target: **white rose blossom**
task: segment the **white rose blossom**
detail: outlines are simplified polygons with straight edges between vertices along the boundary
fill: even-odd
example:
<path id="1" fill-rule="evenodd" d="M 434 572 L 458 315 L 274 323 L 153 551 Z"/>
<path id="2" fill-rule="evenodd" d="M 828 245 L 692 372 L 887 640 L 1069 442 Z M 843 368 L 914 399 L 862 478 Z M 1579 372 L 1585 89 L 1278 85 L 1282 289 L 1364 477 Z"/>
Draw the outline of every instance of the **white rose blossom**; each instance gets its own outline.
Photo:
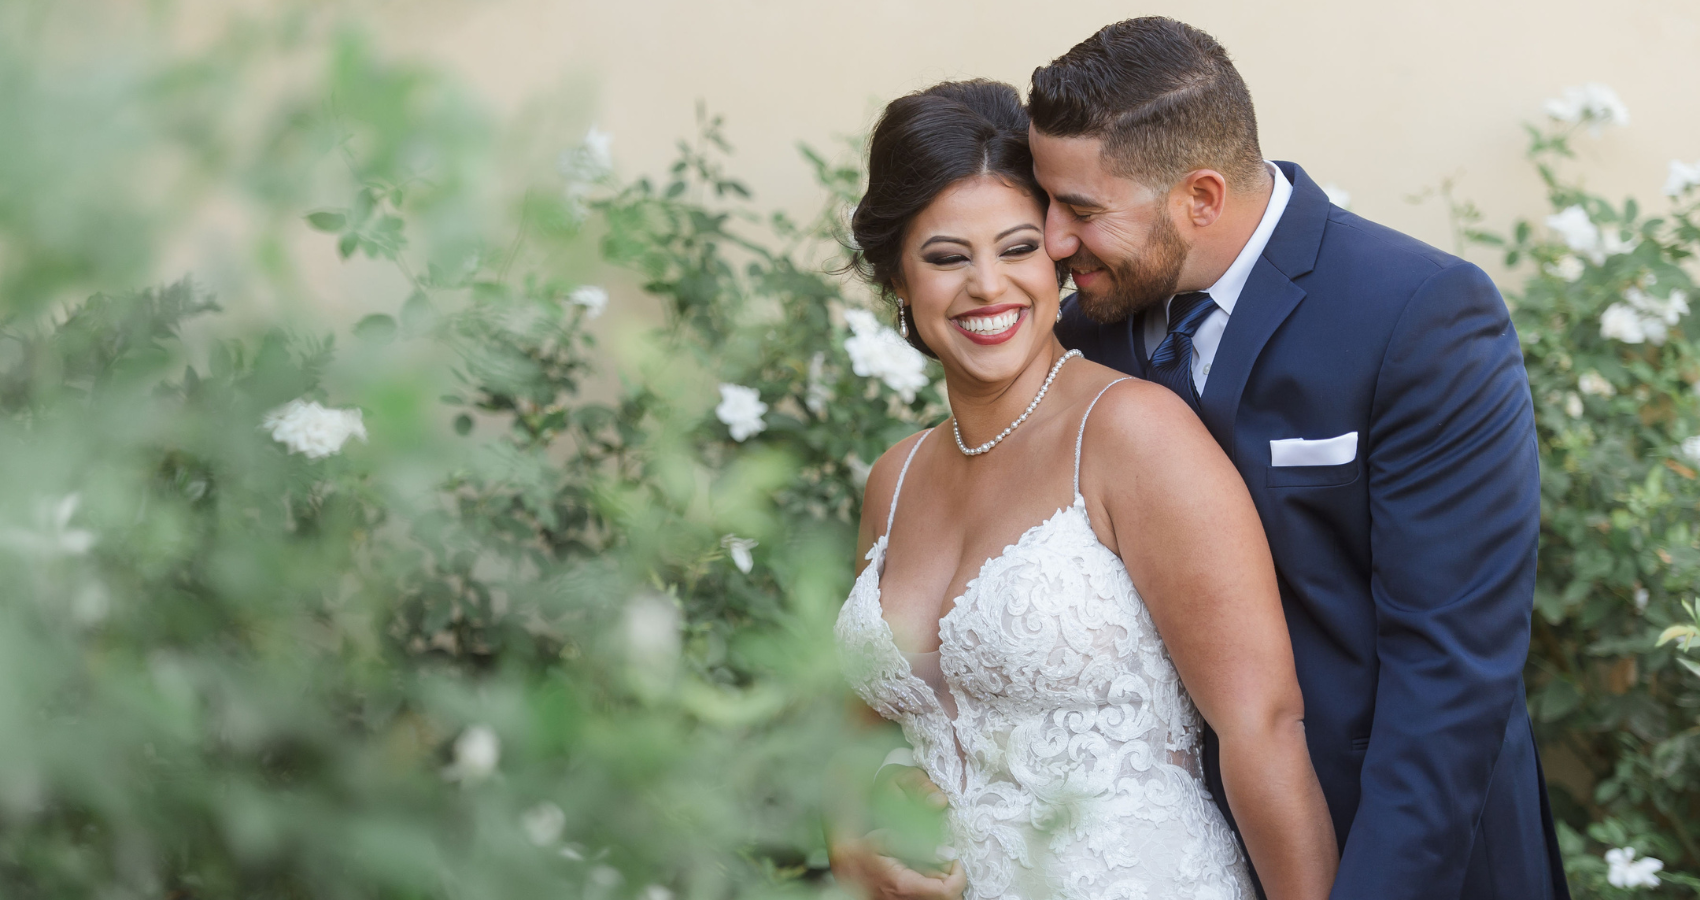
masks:
<path id="1" fill-rule="evenodd" d="M 97 536 L 91 531 L 70 527 L 70 521 L 80 504 L 80 494 L 72 493 L 56 500 L 37 500 L 34 505 L 34 528 L 7 528 L 0 531 L 0 546 L 6 546 L 25 554 L 48 558 L 86 555 L 95 544 Z"/>
<path id="2" fill-rule="evenodd" d="M 1581 418 L 1585 412 L 1583 402 L 1580 396 L 1574 392 L 1570 392 L 1565 395 L 1564 401 L 1566 414 L 1573 418 Z"/>
<path id="3" fill-rule="evenodd" d="M 807 388 L 804 402 L 807 409 L 818 417 L 824 415 L 827 405 L 834 398 L 831 386 L 826 383 L 824 369 L 826 356 L 825 352 L 816 352 L 811 359 L 808 372 Z"/>
<path id="4" fill-rule="evenodd" d="M 1590 371 L 1580 376 L 1578 383 L 1578 388 L 1582 394 L 1603 397 L 1610 397 L 1615 395 L 1616 391 L 1612 383 L 1596 371 Z"/>
<path id="5" fill-rule="evenodd" d="M 681 637 L 682 617 L 677 603 L 667 596 L 656 593 L 642 593 L 628 600 L 624 614 L 623 628 L 627 654 L 632 663 L 653 673 L 666 673 L 675 665 L 681 651 Z"/>
<path id="6" fill-rule="evenodd" d="M 899 395 L 905 403 L 913 401 L 917 392 L 930 383 L 925 373 L 926 358 L 893 330 L 882 325 L 871 312 L 859 309 L 846 309 L 843 315 L 853 334 L 843 344 L 851 359 L 853 371 L 857 376 L 878 378 Z"/>
<path id="7" fill-rule="evenodd" d="M 726 534 L 722 539 L 721 543 L 723 548 L 727 550 L 736 568 L 747 575 L 753 569 L 753 559 L 752 550 L 760 543 L 753 539 L 741 538 L 734 534 Z"/>
<path id="8" fill-rule="evenodd" d="M 556 843 L 562 835 L 566 821 L 565 813 L 560 807 L 553 803 L 545 801 L 525 811 L 521 817 L 521 825 L 531 843 L 539 847 L 547 847 Z"/>
<path id="9" fill-rule="evenodd" d="M 731 436 L 735 441 L 742 442 L 751 436 L 765 430 L 766 424 L 763 418 L 769 406 L 761 401 L 759 393 L 756 389 L 736 384 L 722 383 L 719 387 L 722 399 L 715 409 L 715 414 L 720 421 L 728 426 Z"/>
<path id="10" fill-rule="evenodd" d="M 1580 86 L 1566 88 L 1561 97 L 1547 100 L 1543 106 L 1548 115 L 1555 120 L 1570 124 L 1588 123 L 1591 134 L 1597 137 L 1605 125 L 1627 126 L 1629 119 L 1628 110 L 1614 90 L 1602 83 L 1590 82 Z"/>
<path id="11" fill-rule="evenodd" d="M 568 297 L 569 302 L 584 308 L 586 319 L 593 319 L 604 313 L 609 301 L 609 294 L 603 287 L 592 285 L 584 285 L 571 292 Z"/>
<path id="12" fill-rule="evenodd" d="M 1329 202 L 1334 205 L 1349 210 L 1351 207 L 1352 193 L 1331 182 L 1321 187 Z"/>
<path id="13" fill-rule="evenodd" d="M 500 741 L 493 729 L 485 725 L 475 725 L 466 729 L 454 743 L 454 761 L 445 773 L 446 778 L 470 783 L 485 779 L 495 773 L 500 757 Z"/>
<path id="14" fill-rule="evenodd" d="M 1646 342 L 1661 346 L 1668 337 L 1668 328 L 1677 324 L 1689 311 L 1685 292 L 1673 289 L 1663 301 L 1651 296 L 1638 288 L 1631 287 L 1625 291 L 1625 302 L 1612 304 L 1601 316 L 1601 336 L 1633 344 Z"/>
<path id="15" fill-rule="evenodd" d="M 1695 187 L 1700 186 L 1700 159 L 1691 165 L 1676 160 L 1670 160 L 1667 181 L 1663 189 L 1666 195 L 1672 197 L 1678 197 Z"/>
<path id="16" fill-rule="evenodd" d="M 268 431 L 274 440 L 287 446 L 291 453 L 302 453 L 312 459 L 322 459 L 339 452 L 350 437 L 357 437 L 363 442 L 367 440 L 361 409 L 328 409 L 315 401 L 297 399 L 269 413 L 263 418 L 261 428 Z"/>
<path id="17" fill-rule="evenodd" d="M 1656 874 L 1663 869 L 1664 864 L 1661 860 L 1651 857 L 1636 858 L 1636 851 L 1629 847 L 1610 849 L 1604 854 L 1608 867 L 1607 881 L 1613 886 L 1620 888 L 1651 888 L 1659 886 L 1660 880 Z"/>
<path id="18" fill-rule="evenodd" d="M 1565 255 L 1557 261 L 1547 264 L 1545 269 L 1548 273 L 1566 282 L 1573 283 L 1580 279 L 1585 273 L 1585 265 L 1581 259 L 1574 255 Z"/>

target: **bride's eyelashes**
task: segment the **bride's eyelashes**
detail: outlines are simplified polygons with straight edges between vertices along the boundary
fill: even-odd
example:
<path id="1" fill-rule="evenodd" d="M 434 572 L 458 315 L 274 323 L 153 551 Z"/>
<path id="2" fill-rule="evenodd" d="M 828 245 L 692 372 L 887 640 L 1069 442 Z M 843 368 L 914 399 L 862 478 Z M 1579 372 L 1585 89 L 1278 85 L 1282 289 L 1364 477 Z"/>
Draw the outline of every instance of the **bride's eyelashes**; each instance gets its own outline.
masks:
<path id="1" fill-rule="evenodd" d="M 940 267 L 954 266 L 968 261 L 968 257 L 961 254 L 944 254 L 923 255 L 923 260 L 929 264 Z M 1040 249 L 1037 244 L 1030 242 L 1024 242 L 1002 250 L 999 257 L 1007 259 L 1019 259 L 1030 255 Z"/>

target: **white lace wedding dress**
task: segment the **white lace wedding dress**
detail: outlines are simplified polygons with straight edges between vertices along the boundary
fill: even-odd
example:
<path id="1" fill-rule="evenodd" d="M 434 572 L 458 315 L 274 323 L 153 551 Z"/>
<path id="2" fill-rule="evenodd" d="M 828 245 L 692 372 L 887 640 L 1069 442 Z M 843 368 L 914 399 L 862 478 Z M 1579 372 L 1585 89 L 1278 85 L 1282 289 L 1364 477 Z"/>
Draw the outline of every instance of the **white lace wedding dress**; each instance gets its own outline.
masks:
<path id="1" fill-rule="evenodd" d="M 940 622 L 937 654 L 904 654 L 881 613 L 880 585 L 889 534 L 910 460 L 930 433 L 914 444 L 900 474 L 887 523 L 837 620 L 836 635 L 847 677 L 864 702 L 901 726 L 921 766 L 947 796 L 952 847 L 965 868 L 969 900 L 1123 900 L 1250 900 L 1255 896 L 1239 846 L 1201 779 L 1199 717 L 1120 558 L 1096 538 L 1078 487 L 1083 417 L 1075 447 L 1074 501 L 987 561 Z"/>

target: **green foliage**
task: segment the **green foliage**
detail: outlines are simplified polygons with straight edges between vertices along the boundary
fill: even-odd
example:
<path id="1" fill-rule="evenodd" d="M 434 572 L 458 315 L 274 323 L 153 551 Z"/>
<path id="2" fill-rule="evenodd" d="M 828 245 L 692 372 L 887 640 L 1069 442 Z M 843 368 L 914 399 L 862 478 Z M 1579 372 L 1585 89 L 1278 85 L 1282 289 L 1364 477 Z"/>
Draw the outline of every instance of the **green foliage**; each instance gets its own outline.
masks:
<path id="1" fill-rule="evenodd" d="M 262 235 L 246 283 L 296 288 L 286 244 L 314 231 L 332 236 L 322 252 L 389 261 L 410 286 L 393 310 L 361 319 L 347 343 L 307 330 L 245 330 L 191 283 L 69 302 L 69 290 L 131 278 L 190 210 L 135 200 L 138 264 L 116 270 L 80 263 L 74 277 L 50 278 L 5 258 L 0 361 L 0 628 L 0 891 L 6 897 L 663 897 L 791 896 L 819 891 L 822 762 L 868 740 L 846 731 L 829 634 L 849 577 L 857 495 L 850 458 L 870 459 L 936 409 L 936 393 L 903 404 L 878 383 L 853 377 L 831 310 L 849 301 L 806 255 L 831 252 L 828 232 L 746 212 L 747 190 L 719 173 L 712 122 L 666 184 L 561 183 L 543 173 L 511 204 L 485 180 L 494 131 L 439 74 L 379 59 L 334 21 L 287 16 L 304 47 L 325 46 L 323 77 L 304 93 L 283 95 L 253 142 L 175 121 L 138 152 L 194 158 L 209 189 L 239 189 L 279 230 Z M 635 270 L 667 305 L 666 322 L 619 353 L 600 352 L 576 293 L 584 276 L 562 267 L 591 212 L 610 259 Z M 365 436 L 320 459 L 296 452 L 262 423 L 296 398 L 362 411 Z M 770 406 L 765 433 L 739 443 L 711 413 L 717 381 L 755 386 Z M 240 71 L 234 60 L 157 61 L 169 107 Z M 747 570 L 727 555 L 731 536 L 759 542 Z M 104 233 L 90 226 L 67 239 L 74 250 Z M 46 79 L 27 69 L 20 90 L 41 93 Z M 340 184 L 346 200 L 324 204 L 325 184 Z M 8 172 L 15 193 L 39 189 Z M 604 401 L 583 396 L 598 377 Z"/>
<path id="2" fill-rule="evenodd" d="M 1665 215 L 1648 218 L 1633 198 L 1614 205 L 1563 174 L 1574 130 L 1531 130 L 1530 158 L 1546 186 L 1554 213 L 1544 226 L 1518 221 L 1509 237 L 1480 231 L 1467 210 L 1461 226 L 1470 240 L 1502 250 L 1507 266 L 1532 266 L 1516 290 L 1508 290 L 1530 377 L 1541 453 L 1543 506 L 1533 643 L 1527 676 L 1530 706 L 1547 763 L 1568 863 L 1579 896 L 1628 896 L 1606 883 L 1602 851 L 1627 846 L 1666 862 L 1661 891 L 1686 894 L 1667 885 L 1700 885 L 1688 872 L 1700 870 L 1700 729 L 1700 681 L 1672 647 L 1655 647 L 1660 631 L 1685 620 L 1700 572 L 1700 441 L 1684 445 L 1700 433 L 1700 343 L 1689 333 L 1687 299 L 1696 297 L 1690 268 L 1700 241 L 1695 224 L 1700 198 L 1687 193 Z"/>

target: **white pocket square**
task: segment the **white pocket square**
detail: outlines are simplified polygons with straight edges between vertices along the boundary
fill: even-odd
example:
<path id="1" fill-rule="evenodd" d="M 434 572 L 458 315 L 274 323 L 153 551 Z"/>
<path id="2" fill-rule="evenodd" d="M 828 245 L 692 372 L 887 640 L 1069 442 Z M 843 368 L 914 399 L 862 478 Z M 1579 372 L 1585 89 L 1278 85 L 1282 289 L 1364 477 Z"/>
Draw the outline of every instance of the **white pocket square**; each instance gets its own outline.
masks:
<path id="1" fill-rule="evenodd" d="M 1332 438 L 1314 440 L 1300 439 L 1270 440 L 1271 465 L 1276 467 L 1339 465 L 1350 462 L 1356 458 L 1358 432 L 1352 432 Z"/>

